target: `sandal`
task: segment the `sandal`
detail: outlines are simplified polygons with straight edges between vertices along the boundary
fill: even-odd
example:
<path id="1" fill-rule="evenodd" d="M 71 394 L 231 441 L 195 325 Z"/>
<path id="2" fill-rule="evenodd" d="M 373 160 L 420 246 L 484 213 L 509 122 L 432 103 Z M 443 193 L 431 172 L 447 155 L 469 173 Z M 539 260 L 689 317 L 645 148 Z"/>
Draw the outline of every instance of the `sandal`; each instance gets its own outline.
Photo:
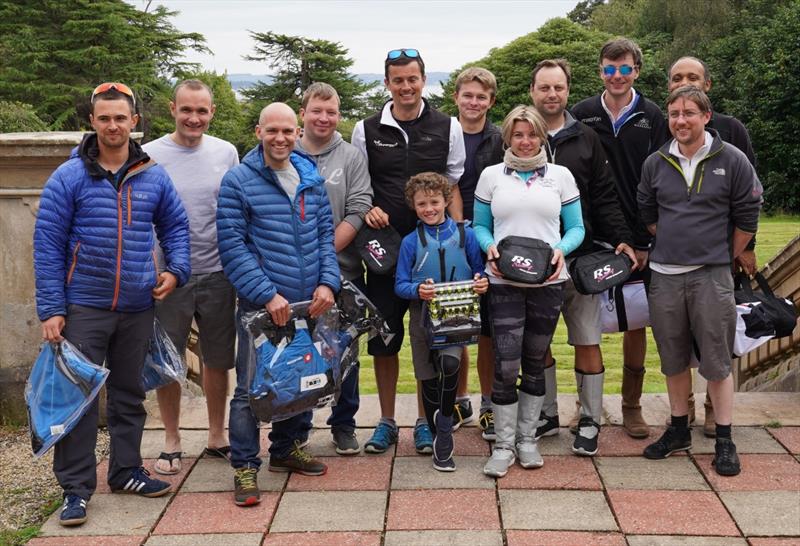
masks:
<path id="1" fill-rule="evenodd" d="M 217 448 L 206 447 L 203 453 L 204 456 L 212 458 L 221 458 L 230 461 L 231 456 L 230 452 L 231 452 L 230 446 L 225 446 Z"/>
<path id="2" fill-rule="evenodd" d="M 182 469 L 182 461 L 181 463 L 182 452 L 173 452 L 171 453 L 161 452 L 156 461 L 153 467 L 155 472 L 162 475 L 174 475 L 179 473 Z M 164 461 L 168 464 L 169 469 L 164 471 L 163 467 L 159 467 L 159 462 Z"/>

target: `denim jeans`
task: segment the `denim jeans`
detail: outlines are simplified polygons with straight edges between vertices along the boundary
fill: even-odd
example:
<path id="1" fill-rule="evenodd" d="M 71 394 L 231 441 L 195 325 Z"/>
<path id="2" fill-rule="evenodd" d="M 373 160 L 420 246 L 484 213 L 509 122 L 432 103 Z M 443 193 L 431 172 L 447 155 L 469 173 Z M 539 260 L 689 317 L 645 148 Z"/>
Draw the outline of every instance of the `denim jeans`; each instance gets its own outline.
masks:
<path id="1" fill-rule="evenodd" d="M 236 389 L 231 400 L 230 414 L 228 422 L 228 433 L 231 445 L 231 467 L 236 468 L 254 468 L 258 470 L 261 466 L 261 459 L 258 455 L 260 448 L 260 437 L 258 421 L 250 408 L 249 391 L 249 363 L 253 349 L 250 345 L 246 331 L 241 323 L 241 316 L 252 309 L 243 308 L 240 301 L 239 308 L 236 312 L 236 335 L 238 346 L 236 354 Z M 273 422 L 269 437 L 270 441 L 269 452 L 271 457 L 284 458 L 289 454 L 296 441 L 300 441 L 304 436 L 303 426 L 306 421 L 311 422 L 311 412 L 309 411 L 283 421 Z"/>

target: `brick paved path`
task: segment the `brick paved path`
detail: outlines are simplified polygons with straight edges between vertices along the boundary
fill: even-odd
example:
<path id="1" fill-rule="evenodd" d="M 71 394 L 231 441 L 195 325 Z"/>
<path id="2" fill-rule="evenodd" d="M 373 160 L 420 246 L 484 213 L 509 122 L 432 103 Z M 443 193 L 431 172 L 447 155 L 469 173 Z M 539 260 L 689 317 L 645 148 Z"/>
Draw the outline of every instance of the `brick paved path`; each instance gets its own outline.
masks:
<path id="1" fill-rule="evenodd" d="M 398 414 L 402 432 L 397 449 L 383 455 L 335 456 L 328 429 L 315 428 L 308 448 L 330 466 L 326 476 L 312 477 L 259 472 L 262 500 L 258 507 L 240 508 L 232 504 L 232 471 L 224 461 L 198 457 L 205 443 L 205 430 L 184 430 L 184 471 L 171 479 L 177 491 L 168 497 L 151 499 L 112 494 L 102 485 L 89 504 L 89 523 L 67 530 L 57 524 L 58 511 L 43 526 L 41 536 L 28 543 L 33 546 L 200 545 L 314 545 L 523 545 L 618 544 L 767 545 L 800 544 L 800 394 L 737 394 L 736 423 L 733 434 L 741 456 L 743 474 L 732 478 L 719 478 L 710 467 L 714 444 L 695 428 L 691 455 L 676 455 L 664 461 L 648 461 L 639 455 L 649 440 L 631 440 L 618 425 L 619 397 L 606 397 L 607 414 L 597 457 L 581 458 L 570 454 L 572 435 L 565 429 L 539 443 L 546 462 L 542 469 L 524 470 L 516 465 L 503 480 L 485 478 L 481 471 L 490 449 L 475 427 L 464 427 L 455 434 L 457 473 L 447 474 L 432 470 L 430 457 L 415 455 L 412 437 L 414 397 L 402 397 Z M 156 419 L 150 418 L 142 448 L 149 469 L 161 448 L 162 432 Z M 662 424 L 667 413 L 664 395 L 646 395 L 645 412 L 651 424 Z M 377 420 L 375 396 L 364 396 L 359 421 L 370 425 Z M 574 396 L 560 398 L 562 413 L 568 416 Z M 99 484 L 104 482 L 106 461 L 98 465 Z M 203 405 L 197 400 L 187 403 L 189 415 Z M 357 430 L 362 446 L 371 429 L 365 428 Z M 780 428 L 764 428 L 770 420 L 785 425 Z M 184 424 L 203 419 L 187 415 Z M 655 426 L 650 440 L 664 428 Z M 262 433 L 264 454 L 267 444 L 265 429 Z"/>

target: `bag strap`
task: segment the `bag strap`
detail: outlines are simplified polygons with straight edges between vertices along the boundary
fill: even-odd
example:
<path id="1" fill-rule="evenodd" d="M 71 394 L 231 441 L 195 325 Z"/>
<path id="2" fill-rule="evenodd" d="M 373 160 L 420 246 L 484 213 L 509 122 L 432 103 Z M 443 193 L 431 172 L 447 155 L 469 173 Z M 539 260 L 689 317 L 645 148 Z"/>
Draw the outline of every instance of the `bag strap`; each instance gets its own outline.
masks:
<path id="1" fill-rule="evenodd" d="M 427 244 L 427 239 L 425 233 L 424 227 L 422 223 L 418 223 L 417 227 L 417 231 L 419 239 L 423 247 L 427 247 L 428 243 Z"/>
<path id="2" fill-rule="evenodd" d="M 771 288 L 768 283 L 764 277 L 760 272 L 756 272 L 754 277 L 758 284 L 762 292 L 766 294 L 771 298 L 776 298 Z M 748 285 L 749 288 L 749 282 Z"/>
<path id="3" fill-rule="evenodd" d="M 624 294 L 623 290 L 624 284 L 620 284 L 613 288 L 615 297 L 615 307 L 617 316 L 619 331 L 623 332 L 628 330 L 628 325 Z"/>
<path id="4" fill-rule="evenodd" d="M 457 222 L 457 226 L 459 234 L 460 241 L 459 245 L 461 249 L 465 248 L 465 226 L 464 222 Z"/>

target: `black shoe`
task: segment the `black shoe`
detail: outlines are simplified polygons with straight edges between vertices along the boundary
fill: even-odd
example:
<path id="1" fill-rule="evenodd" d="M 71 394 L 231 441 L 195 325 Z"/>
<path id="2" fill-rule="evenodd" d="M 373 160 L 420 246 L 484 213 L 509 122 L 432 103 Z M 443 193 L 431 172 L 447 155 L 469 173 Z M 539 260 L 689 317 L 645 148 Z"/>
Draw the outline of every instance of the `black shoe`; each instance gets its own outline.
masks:
<path id="1" fill-rule="evenodd" d="M 537 441 L 540 437 L 558 435 L 560 423 L 558 415 L 553 416 L 549 416 L 543 413 L 541 413 L 539 417 L 535 437 Z"/>
<path id="2" fill-rule="evenodd" d="M 86 500 L 74 494 L 66 494 L 64 497 L 64 502 L 59 519 L 60 526 L 75 526 L 83 524 L 87 520 L 86 509 Z"/>
<path id="3" fill-rule="evenodd" d="M 596 454 L 598 450 L 598 445 L 600 425 L 588 416 L 584 416 L 579 420 L 578 429 L 573 445 L 572 450 L 576 455 L 587 456 L 592 456 Z"/>
<path id="4" fill-rule="evenodd" d="M 234 501 L 237 506 L 252 506 L 260 503 L 261 498 L 260 491 L 257 481 L 257 470 L 253 468 L 239 468 L 234 470 Z"/>
<path id="5" fill-rule="evenodd" d="M 268 469 L 273 472 L 293 472 L 310 476 L 317 476 L 325 474 L 327 470 L 327 466 L 320 461 L 314 458 L 301 447 L 299 440 L 288 455 L 284 458 L 270 457 Z"/>
<path id="6" fill-rule="evenodd" d="M 481 411 L 479 418 L 479 427 L 482 431 L 482 438 L 487 441 L 491 442 L 496 440 L 496 436 L 494 424 L 494 416 L 492 408 Z"/>
<path id="7" fill-rule="evenodd" d="M 475 418 L 470 399 L 465 400 L 457 401 L 454 406 L 454 411 L 452 419 L 453 420 L 452 429 L 454 432 L 463 425 L 472 422 Z"/>
<path id="8" fill-rule="evenodd" d="M 656 460 L 663 459 L 678 451 L 688 451 L 692 447 L 691 430 L 687 428 L 680 430 L 673 426 L 669 426 L 659 440 L 645 448 L 643 454 L 645 458 Z"/>
<path id="9" fill-rule="evenodd" d="M 151 498 L 165 495 L 171 492 L 171 484 L 157 479 L 150 478 L 150 473 L 142 467 L 132 470 L 127 480 L 117 487 L 111 487 L 112 492 L 117 493 L 129 493 Z"/>
<path id="10" fill-rule="evenodd" d="M 360 447 L 354 431 L 351 429 L 332 429 L 332 442 L 336 447 L 336 453 L 340 455 L 355 455 L 360 453 Z"/>
<path id="11" fill-rule="evenodd" d="M 715 445 L 715 456 L 712 461 L 712 465 L 718 474 L 724 476 L 733 476 L 738 475 L 741 471 L 740 461 L 738 457 L 736 447 L 732 440 L 727 438 L 717 438 Z"/>

